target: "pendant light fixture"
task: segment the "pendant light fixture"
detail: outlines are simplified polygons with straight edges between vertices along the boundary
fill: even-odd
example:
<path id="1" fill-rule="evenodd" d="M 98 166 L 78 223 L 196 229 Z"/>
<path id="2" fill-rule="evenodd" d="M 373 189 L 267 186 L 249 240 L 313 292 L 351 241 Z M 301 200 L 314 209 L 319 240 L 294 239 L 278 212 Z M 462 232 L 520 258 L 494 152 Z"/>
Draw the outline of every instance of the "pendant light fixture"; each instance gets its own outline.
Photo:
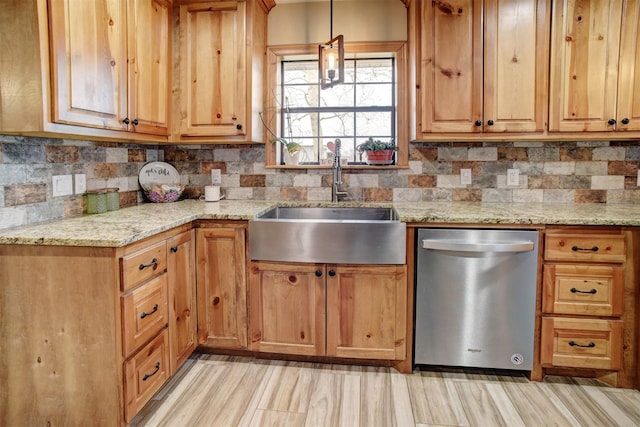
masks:
<path id="1" fill-rule="evenodd" d="M 325 44 L 319 44 L 319 77 L 322 90 L 323 89 L 329 88 L 336 84 L 344 82 L 344 54 L 343 35 L 339 35 L 333 38 L 333 0 L 330 0 L 330 40 Z"/>

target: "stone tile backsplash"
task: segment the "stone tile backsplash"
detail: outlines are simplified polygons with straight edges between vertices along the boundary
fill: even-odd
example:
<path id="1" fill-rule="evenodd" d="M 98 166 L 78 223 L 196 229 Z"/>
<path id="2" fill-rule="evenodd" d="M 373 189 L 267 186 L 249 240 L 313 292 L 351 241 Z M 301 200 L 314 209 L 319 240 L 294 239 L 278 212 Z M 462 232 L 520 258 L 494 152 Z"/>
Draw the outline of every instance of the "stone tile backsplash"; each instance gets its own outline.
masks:
<path id="1" fill-rule="evenodd" d="M 328 201 L 331 197 L 332 171 L 327 169 L 277 169 L 265 167 L 265 150 L 263 145 L 189 145 L 155 146 L 127 143 L 85 141 L 0 135 L 0 228 L 4 228 L 83 214 L 86 203 L 83 195 L 52 197 L 52 175 L 86 174 L 88 189 L 115 187 L 120 189 L 121 207 L 146 202 L 138 184 L 138 172 L 144 163 L 157 160 L 167 161 L 176 167 L 186 188 L 184 198 L 199 198 L 204 186 L 210 183 L 210 169 L 220 169 L 222 173 L 222 191 L 228 199 L 256 199 L 298 201 Z M 409 167 L 405 169 L 343 169 L 345 188 L 351 201 L 449 201 L 581 203 L 640 203 L 640 187 L 636 184 L 640 162 L 640 141 L 552 142 L 518 142 L 476 142 L 410 143 Z M 519 185 L 507 185 L 507 169 L 520 169 Z M 472 169 L 472 182 L 469 186 L 460 184 L 460 169 Z"/>

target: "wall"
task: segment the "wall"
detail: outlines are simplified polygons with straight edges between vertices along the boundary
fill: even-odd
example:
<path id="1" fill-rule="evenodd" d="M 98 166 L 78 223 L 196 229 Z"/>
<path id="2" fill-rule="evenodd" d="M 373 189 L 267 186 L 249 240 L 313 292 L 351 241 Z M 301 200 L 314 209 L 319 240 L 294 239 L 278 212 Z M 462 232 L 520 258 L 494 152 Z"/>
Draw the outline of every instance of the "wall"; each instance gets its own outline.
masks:
<path id="1" fill-rule="evenodd" d="M 640 145 L 638 141 L 626 142 L 594 142 L 438 143 L 410 143 L 409 169 L 343 171 L 350 200 L 387 202 L 440 200 L 449 201 L 583 203 L 640 203 L 640 189 L 637 185 L 637 176 L 640 163 Z M 88 188 L 119 187 L 122 207 L 145 201 L 137 182 L 138 171 L 147 161 L 164 160 L 177 167 L 186 188 L 185 198 L 198 198 L 208 181 L 211 169 L 221 169 L 223 174 L 222 189 L 228 199 L 255 199 L 309 201 L 328 201 L 331 197 L 331 170 L 323 169 L 282 170 L 265 168 L 265 151 L 263 145 L 179 146 L 158 147 L 145 145 L 6 136 L 0 135 L 0 228 L 81 215 L 85 204 L 83 196 L 51 197 L 51 175 L 86 173 Z M 519 186 L 513 187 L 506 186 L 506 173 L 508 168 L 518 168 L 521 173 Z M 472 185 L 460 185 L 459 172 L 462 167 L 472 169 Z"/>
<path id="2" fill-rule="evenodd" d="M 400 0 L 351 0 L 353 1 L 334 1 L 333 20 L 333 36 L 343 34 L 345 43 L 350 42 L 381 41 L 405 41 L 407 37 L 407 9 Z M 330 1 L 321 2 L 291 3 L 278 3 L 268 16 L 268 45 L 303 44 L 316 44 L 328 42 L 330 38 Z"/>

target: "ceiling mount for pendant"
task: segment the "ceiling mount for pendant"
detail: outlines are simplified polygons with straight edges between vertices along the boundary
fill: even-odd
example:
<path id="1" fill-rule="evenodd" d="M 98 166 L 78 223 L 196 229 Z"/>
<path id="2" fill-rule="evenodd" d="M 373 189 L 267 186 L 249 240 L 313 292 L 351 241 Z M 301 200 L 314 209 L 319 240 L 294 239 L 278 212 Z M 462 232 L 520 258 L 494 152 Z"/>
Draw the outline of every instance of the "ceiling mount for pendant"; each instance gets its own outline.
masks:
<path id="1" fill-rule="evenodd" d="M 343 35 L 339 35 L 333 38 L 333 0 L 330 0 L 330 40 L 325 44 L 319 44 L 319 77 L 322 90 L 323 89 L 329 88 L 336 84 L 344 83 L 344 54 Z"/>

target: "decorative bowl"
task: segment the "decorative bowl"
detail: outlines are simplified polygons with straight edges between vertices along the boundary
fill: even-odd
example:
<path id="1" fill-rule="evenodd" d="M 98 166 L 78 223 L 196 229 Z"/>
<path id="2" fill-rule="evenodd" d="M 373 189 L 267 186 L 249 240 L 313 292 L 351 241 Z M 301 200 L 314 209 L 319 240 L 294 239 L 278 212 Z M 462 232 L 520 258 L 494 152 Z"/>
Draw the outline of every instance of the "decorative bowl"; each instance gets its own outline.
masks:
<path id="1" fill-rule="evenodd" d="M 147 188 L 143 185 L 143 190 L 145 195 L 149 201 L 156 203 L 160 203 L 173 202 L 177 201 L 180 197 L 184 189 L 185 188 L 181 185 L 156 184 Z"/>

